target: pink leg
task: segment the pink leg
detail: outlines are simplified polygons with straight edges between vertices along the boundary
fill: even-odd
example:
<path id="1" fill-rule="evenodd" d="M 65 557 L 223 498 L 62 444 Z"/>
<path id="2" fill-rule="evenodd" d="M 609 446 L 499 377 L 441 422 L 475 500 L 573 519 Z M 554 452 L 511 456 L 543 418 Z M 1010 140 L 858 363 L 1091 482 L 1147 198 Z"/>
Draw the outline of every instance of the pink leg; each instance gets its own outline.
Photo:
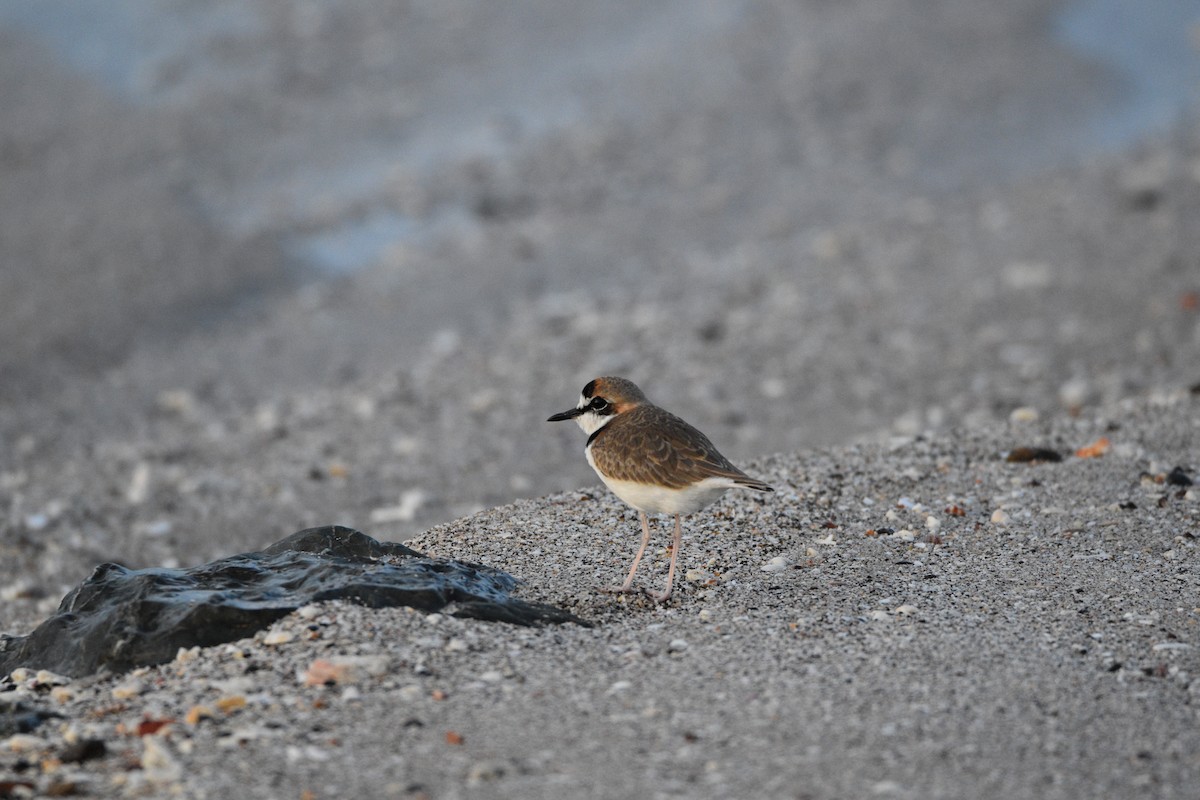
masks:
<path id="1" fill-rule="evenodd" d="M 602 589 L 602 591 L 613 593 L 628 593 L 632 591 L 632 585 L 635 573 L 643 556 L 649 541 L 650 535 L 648 524 L 648 519 L 646 513 L 639 511 L 639 514 L 643 529 L 643 535 L 641 544 L 625 581 L 623 585 L 619 587 Z"/>
<path id="2" fill-rule="evenodd" d="M 676 514 L 672 548 L 672 552 L 668 575 L 665 591 L 660 594 L 646 593 L 653 599 L 660 603 L 664 603 L 672 596 L 673 588 L 673 582 L 678 554 L 681 548 L 682 538 L 680 515 Z"/>

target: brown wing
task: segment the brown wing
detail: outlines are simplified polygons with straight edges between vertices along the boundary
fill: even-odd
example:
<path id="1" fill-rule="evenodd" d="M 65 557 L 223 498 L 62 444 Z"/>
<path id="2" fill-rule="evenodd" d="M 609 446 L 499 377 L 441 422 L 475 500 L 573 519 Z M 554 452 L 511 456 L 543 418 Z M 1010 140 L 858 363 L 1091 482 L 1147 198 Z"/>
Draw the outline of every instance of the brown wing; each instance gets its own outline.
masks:
<path id="1" fill-rule="evenodd" d="M 704 434 L 673 414 L 650 404 L 644 404 L 620 414 L 596 433 L 590 446 L 592 459 L 605 474 L 616 479 L 680 488 L 708 477 L 726 477 L 755 488 L 769 489 L 766 485 L 746 475 L 721 454 Z"/>

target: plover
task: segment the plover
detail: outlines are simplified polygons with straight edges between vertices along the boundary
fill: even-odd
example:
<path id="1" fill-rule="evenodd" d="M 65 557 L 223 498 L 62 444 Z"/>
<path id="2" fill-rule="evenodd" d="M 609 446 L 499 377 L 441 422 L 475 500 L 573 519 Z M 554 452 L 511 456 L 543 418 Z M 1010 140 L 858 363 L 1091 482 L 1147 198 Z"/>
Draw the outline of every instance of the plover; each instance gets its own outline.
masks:
<path id="1" fill-rule="evenodd" d="M 661 603 L 671 598 L 676 564 L 681 544 L 681 516 L 690 514 L 712 503 L 730 488 L 739 487 L 769 492 L 773 487 L 744 473 L 723 456 L 703 433 L 675 415 L 651 403 L 634 383 L 621 377 L 599 377 L 586 384 L 576 407 L 549 417 L 550 422 L 574 419 L 589 436 L 585 450 L 588 462 L 612 492 L 639 512 L 644 536 L 624 584 L 607 592 L 632 592 L 633 579 L 650 537 L 647 513 L 667 513 L 675 516 L 673 543 L 666 587 L 662 593 L 645 593 Z"/>

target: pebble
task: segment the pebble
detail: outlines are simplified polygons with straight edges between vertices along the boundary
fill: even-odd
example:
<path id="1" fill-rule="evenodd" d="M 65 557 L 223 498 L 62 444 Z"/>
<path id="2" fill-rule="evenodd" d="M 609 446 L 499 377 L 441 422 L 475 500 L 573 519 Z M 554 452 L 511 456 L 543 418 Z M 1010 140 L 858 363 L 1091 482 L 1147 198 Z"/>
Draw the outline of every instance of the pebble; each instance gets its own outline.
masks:
<path id="1" fill-rule="evenodd" d="M 1039 419 L 1039 413 L 1036 408 L 1026 406 L 1022 406 L 1014 409 L 1009 416 L 1011 422 L 1019 424 L 1027 424 L 1035 422 Z"/>
<path id="2" fill-rule="evenodd" d="M 124 683 L 114 687 L 111 691 L 111 696 L 116 700 L 120 701 L 133 699 L 142 693 L 144 687 L 141 682 L 135 681 L 133 682 Z"/>
<path id="3" fill-rule="evenodd" d="M 263 639 L 263 644 L 267 646 L 284 644 L 295 640 L 295 634 L 290 631 L 275 630 L 266 634 Z"/>
<path id="4" fill-rule="evenodd" d="M 940 519 L 931 515 L 926 518 L 925 524 L 928 529 L 932 531 L 937 531 L 941 527 L 941 523 Z"/>
<path id="5" fill-rule="evenodd" d="M 914 541 L 916 537 L 915 533 L 910 529 L 905 528 L 897 531 L 888 538 L 898 539 L 897 540 L 909 542 Z"/>
<path id="6" fill-rule="evenodd" d="M 894 613 L 900 614 L 905 616 L 917 613 L 918 609 L 917 607 L 909 604 L 904 604 L 894 608 Z"/>
<path id="7" fill-rule="evenodd" d="M 167 783 L 177 781 L 182 777 L 183 772 L 181 766 L 162 739 L 156 736 L 149 736 L 142 739 L 144 745 L 141 760 L 144 776 L 150 781 L 157 783 Z"/>
<path id="8" fill-rule="evenodd" d="M 322 610 L 320 605 L 314 604 L 307 604 L 297 609 L 295 613 L 301 618 L 305 620 L 311 620 L 321 615 Z"/>
<path id="9" fill-rule="evenodd" d="M 504 776 L 506 771 L 503 763 L 495 761 L 482 761 L 472 765 L 467 774 L 467 783 L 470 785 L 478 785 L 482 783 L 498 780 Z"/>
<path id="10" fill-rule="evenodd" d="M 39 737 L 31 734 L 17 733 L 3 740 L 3 748 L 15 753 L 25 753 L 41 749 L 47 745 L 46 741 Z"/>
<path id="11" fill-rule="evenodd" d="M 877 622 L 884 621 L 891 621 L 891 615 L 886 610 L 873 610 L 868 613 L 867 616 L 869 620 Z"/>
<path id="12" fill-rule="evenodd" d="M 333 656 L 314 660 L 309 666 L 306 671 L 298 676 L 299 680 L 307 686 L 356 683 L 371 677 L 380 677 L 390 670 L 390 657 L 383 655 L 362 655 L 360 656 Z"/>
<path id="13" fill-rule="evenodd" d="M 819 538 L 815 540 L 815 544 L 822 545 L 835 545 L 836 543 L 833 533 L 831 533 L 826 536 Z"/>
<path id="14" fill-rule="evenodd" d="M 773 557 L 764 565 L 760 569 L 765 572 L 771 573 L 786 570 L 789 565 L 789 560 L 783 555 Z"/>
<path id="15" fill-rule="evenodd" d="M 1011 520 L 1011 519 L 1008 513 L 1002 509 L 996 509 L 991 516 L 991 522 L 1002 525 L 1008 524 Z"/>
<path id="16" fill-rule="evenodd" d="M 690 644 L 684 639 L 678 638 L 672 640 L 669 644 L 667 650 L 670 653 L 674 653 L 686 651 Z"/>

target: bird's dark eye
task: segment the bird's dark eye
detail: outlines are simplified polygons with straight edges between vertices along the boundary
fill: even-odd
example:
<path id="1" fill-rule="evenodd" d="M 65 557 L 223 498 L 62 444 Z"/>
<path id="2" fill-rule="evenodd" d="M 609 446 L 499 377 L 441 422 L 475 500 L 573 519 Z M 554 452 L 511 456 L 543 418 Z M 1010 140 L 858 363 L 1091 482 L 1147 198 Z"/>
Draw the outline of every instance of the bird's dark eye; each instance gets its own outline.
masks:
<path id="1" fill-rule="evenodd" d="M 610 404 L 607 400 L 602 397 L 594 397 L 589 405 L 589 408 L 596 411 L 602 411 L 608 408 Z"/>

